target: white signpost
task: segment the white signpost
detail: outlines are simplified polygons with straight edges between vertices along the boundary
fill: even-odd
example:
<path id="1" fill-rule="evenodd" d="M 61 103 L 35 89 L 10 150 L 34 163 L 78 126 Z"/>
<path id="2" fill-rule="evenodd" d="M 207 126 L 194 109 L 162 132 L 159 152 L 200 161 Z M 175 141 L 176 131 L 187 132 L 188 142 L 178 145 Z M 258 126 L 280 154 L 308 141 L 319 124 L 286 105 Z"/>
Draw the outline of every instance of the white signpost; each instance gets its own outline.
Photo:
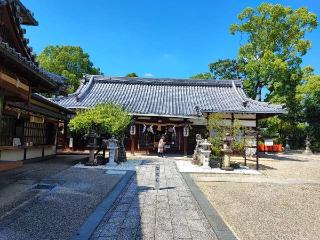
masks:
<path id="1" fill-rule="evenodd" d="M 264 145 L 267 146 L 273 146 L 274 145 L 273 140 L 274 139 L 264 139 Z"/>

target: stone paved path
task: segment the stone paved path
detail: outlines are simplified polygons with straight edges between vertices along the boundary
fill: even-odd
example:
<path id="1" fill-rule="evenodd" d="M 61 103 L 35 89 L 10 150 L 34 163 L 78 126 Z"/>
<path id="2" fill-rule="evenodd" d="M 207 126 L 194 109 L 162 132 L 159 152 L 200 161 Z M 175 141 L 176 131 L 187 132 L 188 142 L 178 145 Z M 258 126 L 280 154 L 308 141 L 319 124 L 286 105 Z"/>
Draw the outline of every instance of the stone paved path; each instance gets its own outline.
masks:
<path id="1" fill-rule="evenodd" d="M 218 239 L 182 177 L 177 171 L 175 165 L 174 160 L 169 158 L 162 159 L 158 158 L 146 160 L 138 167 L 137 176 L 134 176 L 126 190 L 121 194 L 112 208 L 106 215 L 92 236 L 91 240 L 131 239 L 153 239 L 157 240 L 186 239 L 213 240 Z M 156 164 L 160 164 L 160 191 L 154 190 L 155 182 L 155 168 Z"/>

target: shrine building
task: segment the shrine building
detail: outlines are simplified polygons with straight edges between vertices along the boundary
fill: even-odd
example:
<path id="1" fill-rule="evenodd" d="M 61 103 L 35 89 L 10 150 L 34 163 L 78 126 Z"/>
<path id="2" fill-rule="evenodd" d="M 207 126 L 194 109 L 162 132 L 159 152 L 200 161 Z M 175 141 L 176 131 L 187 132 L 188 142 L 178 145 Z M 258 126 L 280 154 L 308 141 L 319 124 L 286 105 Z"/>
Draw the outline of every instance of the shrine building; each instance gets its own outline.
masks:
<path id="1" fill-rule="evenodd" d="M 223 117 L 223 124 L 232 125 L 236 118 L 248 131 L 257 129 L 257 120 L 286 112 L 283 106 L 257 101 L 250 98 L 245 94 L 241 80 L 216 80 L 180 79 L 111 77 L 96 75 L 85 75 L 79 88 L 75 93 L 53 99 L 55 103 L 71 110 L 91 108 L 100 103 L 113 103 L 121 105 L 133 116 L 134 122 L 127 133 L 126 148 L 132 152 L 140 151 L 155 152 L 161 135 L 166 135 L 166 151 L 172 153 L 190 154 L 194 150 L 196 134 L 208 135 L 207 126 L 208 116 L 213 113 L 221 113 Z"/>
<path id="2" fill-rule="evenodd" d="M 57 143 L 57 136 L 59 124 L 67 120 L 67 115 L 74 112 L 57 104 L 40 95 L 39 93 L 49 94 L 56 93 L 61 94 L 65 93 L 63 77 L 50 73 L 40 68 L 35 60 L 35 56 L 31 47 L 28 46 L 29 41 L 25 36 L 26 31 L 22 26 L 35 26 L 39 24 L 31 12 L 18 0 L 0 0 L 0 171 L 1 169 L 1 164 L 15 162 L 21 165 L 23 161 L 32 160 L 37 160 L 49 157 L 55 155 Z"/>

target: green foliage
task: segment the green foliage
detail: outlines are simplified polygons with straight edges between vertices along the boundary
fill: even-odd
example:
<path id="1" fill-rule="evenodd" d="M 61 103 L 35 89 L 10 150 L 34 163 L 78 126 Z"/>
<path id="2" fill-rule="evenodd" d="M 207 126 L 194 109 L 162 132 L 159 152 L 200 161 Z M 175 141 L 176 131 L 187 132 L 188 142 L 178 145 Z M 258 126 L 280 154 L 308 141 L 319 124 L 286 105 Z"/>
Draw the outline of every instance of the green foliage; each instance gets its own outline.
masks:
<path id="1" fill-rule="evenodd" d="M 208 72 L 204 72 L 206 73 L 202 73 L 194 75 L 189 78 L 193 79 L 212 79 L 212 77 L 210 73 Z"/>
<path id="2" fill-rule="evenodd" d="M 300 8 L 296 10 L 277 4 L 262 3 L 257 9 L 247 8 L 238 15 L 239 24 L 234 24 L 229 28 L 232 34 L 238 33 L 247 35 L 248 42 L 239 48 L 239 60 L 245 62 L 245 68 L 246 76 L 252 85 L 257 99 L 261 100 L 261 89 L 266 86 L 270 92 L 269 99 L 274 102 L 282 103 L 286 103 L 288 107 L 292 107 L 296 104 L 295 97 L 295 90 L 301 78 L 301 72 L 300 65 L 302 61 L 301 57 L 307 53 L 311 46 L 310 41 L 304 38 L 306 32 L 310 32 L 317 27 L 317 16 L 313 13 L 309 12 L 307 8 Z"/>
<path id="3" fill-rule="evenodd" d="M 108 134 L 109 136 L 113 135 L 118 136 L 122 135 L 127 128 L 131 121 L 131 116 L 120 106 L 109 103 L 104 104 L 100 104 L 93 108 L 91 108 L 82 111 L 78 111 L 76 117 L 71 120 L 69 124 L 70 131 L 76 133 L 85 134 L 93 130 L 99 134 Z"/>
<path id="4" fill-rule="evenodd" d="M 213 155 L 216 156 L 220 156 L 222 155 L 223 139 L 226 135 L 227 131 L 226 127 L 222 125 L 222 114 L 218 113 L 214 113 L 216 114 L 210 114 L 208 118 L 208 123 L 207 127 L 210 134 L 210 136 L 208 140 L 212 145 L 211 147 Z"/>
<path id="5" fill-rule="evenodd" d="M 212 149 L 213 156 L 222 156 L 223 140 L 228 132 L 233 139 L 232 143 L 232 149 L 239 152 L 244 150 L 245 144 L 245 140 L 242 134 L 243 127 L 237 119 L 234 122 L 233 126 L 225 126 L 223 123 L 223 117 L 221 113 L 215 113 L 209 115 L 207 128 L 210 133 L 210 138 L 209 136 L 208 140 L 212 145 L 211 149 Z"/>
<path id="6" fill-rule="evenodd" d="M 130 73 L 129 73 L 125 76 L 128 77 L 138 77 L 138 75 L 134 72 Z"/>
<path id="7" fill-rule="evenodd" d="M 234 122 L 231 132 L 232 132 L 233 139 L 234 139 L 232 143 L 233 150 L 237 151 L 238 152 L 243 152 L 245 148 L 245 138 L 243 132 L 244 125 L 243 127 L 238 119 L 235 119 Z"/>
<path id="8" fill-rule="evenodd" d="M 244 85 L 250 97 L 254 97 L 260 101 L 262 88 L 266 88 L 268 92 L 266 100 L 275 103 L 280 103 L 285 104 L 288 110 L 288 114 L 266 120 L 262 124 L 267 128 L 265 134 L 273 135 L 278 132 L 278 140 L 283 142 L 287 135 L 297 147 L 302 145 L 305 136 L 304 111 L 303 113 L 305 95 L 300 93 L 299 85 L 304 84 L 303 79 L 304 72 L 301 67 L 302 58 L 308 51 L 311 47 L 311 42 L 305 38 L 306 33 L 314 30 L 318 24 L 316 15 L 310 12 L 304 7 L 295 10 L 290 7 L 283 6 L 279 4 L 263 3 L 256 8 L 246 8 L 243 12 L 238 15 L 239 23 L 231 25 L 230 30 L 232 34 L 239 33 L 247 39 L 246 43 L 240 47 L 238 58 L 240 62 L 244 62 L 244 71 L 246 75 L 246 79 Z"/>
<path id="9" fill-rule="evenodd" d="M 311 138 L 312 144 L 312 149 L 320 151 L 320 75 L 315 75 L 311 67 L 304 68 L 304 79 L 302 83 L 298 88 L 299 100 L 301 100 L 303 104 L 304 114 L 304 121 L 308 123 L 307 127 L 306 132 Z"/>
<path id="10" fill-rule="evenodd" d="M 37 57 L 37 61 L 39 62 L 40 66 L 46 70 L 56 74 L 61 75 L 67 78 L 68 92 L 71 93 L 75 91 L 79 87 L 80 81 L 84 74 L 101 74 L 100 70 L 99 68 L 95 68 L 89 58 L 88 54 L 84 52 L 82 48 L 77 46 L 54 46 L 50 45 L 43 50 Z"/>
<path id="11" fill-rule="evenodd" d="M 244 75 L 241 65 L 234 59 L 221 59 L 217 61 L 209 64 L 209 68 L 212 75 L 214 79 L 242 79 Z"/>

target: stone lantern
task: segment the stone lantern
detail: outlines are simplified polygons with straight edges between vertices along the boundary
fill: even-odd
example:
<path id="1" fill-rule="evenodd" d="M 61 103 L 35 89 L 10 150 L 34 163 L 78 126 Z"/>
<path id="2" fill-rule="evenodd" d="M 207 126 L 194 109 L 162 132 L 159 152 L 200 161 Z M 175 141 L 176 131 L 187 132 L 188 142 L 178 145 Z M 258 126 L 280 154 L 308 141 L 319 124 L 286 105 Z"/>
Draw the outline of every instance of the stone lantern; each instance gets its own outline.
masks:
<path id="1" fill-rule="evenodd" d="M 205 168 L 210 168 L 209 163 L 211 151 L 211 148 L 212 144 L 207 141 L 207 139 L 204 140 L 204 141 L 200 143 L 200 152 L 202 156 L 202 161 L 204 169 Z"/>
<path id="2" fill-rule="evenodd" d="M 89 149 L 89 163 L 92 164 L 96 164 L 96 162 L 94 158 L 94 151 L 97 146 L 96 141 L 97 143 L 97 136 L 98 136 L 96 132 L 93 130 L 92 130 L 87 134 L 88 142 L 87 148 Z"/>
<path id="3" fill-rule="evenodd" d="M 306 148 L 304 152 L 303 151 L 304 154 L 309 155 L 313 154 L 310 148 L 311 144 L 309 136 L 307 136 L 305 142 Z"/>
<path id="4" fill-rule="evenodd" d="M 286 140 L 285 144 L 286 142 L 285 147 L 285 152 L 289 152 L 290 150 L 289 139 L 288 135 L 285 140 Z"/>
<path id="5" fill-rule="evenodd" d="M 113 135 L 112 138 L 107 140 L 107 147 L 109 150 L 109 161 L 107 165 L 108 166 L 115 166 L 117 165 L 116 161 L 118 156 L 118 147 L 119 149 L 118 142 L 118 141 Z"/>
<path id="6" fill-rule="evenodd" d="M 233 171 L 233 169 L 234 168 L 230 167 L 230 161 L 231 155 L 233 151 L 231 148 L 232 137 L 231 137 L 229 133 L 228 132 L 223 140 L 223 147 L 222 151 L 224 154 L 223 160 L 223 164 L 222 169 L 225 170 L 229 171 Z"/>
<path id="7" fill-rule="evenodd" d="M 195 146 L 192 162 L 194 164 L 199 164 L 200 160 L 200 143 L 204 141 L 201 136 L 201 134 L 196 134 L 196 148 Z"/>

